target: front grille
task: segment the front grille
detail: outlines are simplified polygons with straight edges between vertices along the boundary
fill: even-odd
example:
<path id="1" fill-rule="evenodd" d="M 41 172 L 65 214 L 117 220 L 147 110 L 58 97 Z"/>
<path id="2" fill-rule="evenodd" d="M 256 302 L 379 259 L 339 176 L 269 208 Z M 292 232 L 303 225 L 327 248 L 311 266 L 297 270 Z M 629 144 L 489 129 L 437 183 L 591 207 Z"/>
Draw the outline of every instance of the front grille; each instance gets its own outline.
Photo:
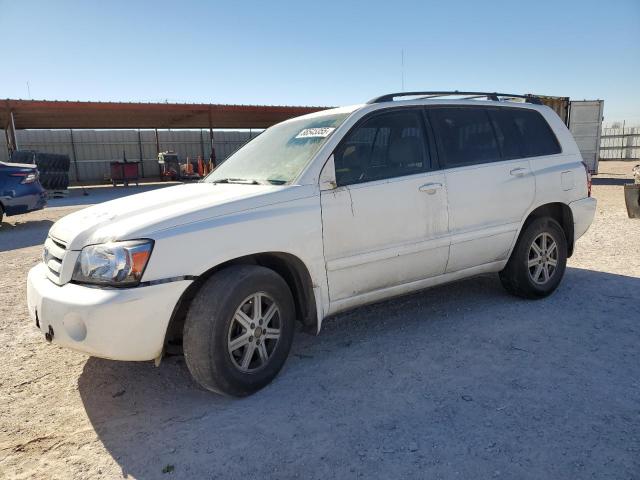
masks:
<path id="1" fill-rule="evenodd" d="M 51 237 L 49 237 L 55 245 L 56 245 L 60 248 L 64 250 L 66 250 L 67 247 L 66 246 L 64 243 Z"/>
<path id="2" fill-rule="evenodd" d="M 67 245 L 59 240 L 53 238 L 49 236 L 45 242 L 43 253 L 43 261 L 47 267 L 48 271 L 47 272 L 49 279 L 58 284 L 60 283 L 60 277 L 63 263 L 67 248 Z"/>

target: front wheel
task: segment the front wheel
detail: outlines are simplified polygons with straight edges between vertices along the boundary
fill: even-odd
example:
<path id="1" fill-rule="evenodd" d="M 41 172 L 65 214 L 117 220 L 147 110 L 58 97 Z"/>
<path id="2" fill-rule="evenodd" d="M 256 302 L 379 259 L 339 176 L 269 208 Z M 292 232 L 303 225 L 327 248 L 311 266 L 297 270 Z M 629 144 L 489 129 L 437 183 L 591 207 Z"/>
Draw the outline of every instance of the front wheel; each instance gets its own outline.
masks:
<path id="1" fill-rule="evenodd" d="M 526 226 L 521 235 L 504 270 L 500 272 L 500 279 L 506 290 L 515 295 L 532 299 L 545 297 L 551 294 L 558 286 L 563 276 L 566 267 L 567 255 L 567 241 L 563 229 L 554 219 L 546 217 L 536 219 Z"/>
<path id="2" fill-rule="evenodd" d="M 194 379 L 206 389 L 231 396 L 243 396 L 251 394 L 262 388 L 272 381 L 285 363 L 293 340 L 295 316 L 294 302 L 288 284 L 276 273 L 266 267 L 241 265 L 229 267 L 215 274 L 204 283 L 190 306 L 185 323 L 183 343 L 186 363 Z"/>

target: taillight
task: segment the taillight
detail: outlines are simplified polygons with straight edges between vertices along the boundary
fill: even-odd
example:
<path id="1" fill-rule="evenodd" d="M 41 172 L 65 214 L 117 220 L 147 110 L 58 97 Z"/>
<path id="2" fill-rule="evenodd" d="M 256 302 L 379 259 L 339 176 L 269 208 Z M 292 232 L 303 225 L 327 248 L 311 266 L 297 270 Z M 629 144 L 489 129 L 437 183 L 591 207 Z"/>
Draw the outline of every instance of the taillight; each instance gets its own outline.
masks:
<path id="1" fill-rule="evenodd" d="M 588 168 L 587 164 L 583 161 L 584 162 L 581 162 L 585 169 L 587 181 L 588 198 L 589 197 L 591 197 L 592 181 L 592 177 L 591 173 Z"/>
<path id="2" fill-rule="evenodd" d="M 9 175 L 15 177 L 22 177 L 21 184 L 30 184 L 35 182 L 38 178 L 38 173 L 20 172 L 19 173 L 14 173 Z"/>

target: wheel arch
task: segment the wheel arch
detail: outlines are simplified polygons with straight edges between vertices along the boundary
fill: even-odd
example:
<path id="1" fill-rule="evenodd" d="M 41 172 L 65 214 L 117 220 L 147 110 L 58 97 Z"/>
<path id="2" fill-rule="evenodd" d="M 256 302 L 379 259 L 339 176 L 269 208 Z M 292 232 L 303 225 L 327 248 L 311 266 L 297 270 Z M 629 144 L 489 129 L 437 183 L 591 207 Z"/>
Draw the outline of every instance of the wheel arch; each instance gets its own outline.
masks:
<path id="1" fill-rule="evenodd" d="M 553 202 L 538 206 L 529 213 L 520 231 L 520 235 L 531 222 L 538 218 L 547 217 L 552 218 L 558 222 L 564 231 L 567 242 L 567 257 L 571 257 L 574 250 L 574 226 L 573 215 L 571 209 L 567 204 L 560 202 Z"/>
<path id="2" fill-rule="evenodd" d="M 183 293 L 173 310 L 165 335 L 164 348 L 181 340 L 184 323 L 189 306 L 204 283 L 217 272 L 234 265 L 258 265 L 271 269 L 280 275 L 290 288 L 295 303 L 296 317 L 302 324 L 305 331 L 316 333 L 318 328 L 317 306 L 314 294 L 312 277 L 305 263 L 295 255 L 283 252 L 261 252 L 228 260 L 213 267 L 201 274 Z"/>

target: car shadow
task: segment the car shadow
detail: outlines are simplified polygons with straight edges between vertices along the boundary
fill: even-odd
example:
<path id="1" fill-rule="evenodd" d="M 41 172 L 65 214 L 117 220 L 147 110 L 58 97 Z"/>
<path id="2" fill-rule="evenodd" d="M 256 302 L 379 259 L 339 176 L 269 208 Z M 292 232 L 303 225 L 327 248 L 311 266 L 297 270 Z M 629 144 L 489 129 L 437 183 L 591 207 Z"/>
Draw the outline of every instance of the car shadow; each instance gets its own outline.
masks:
<path id="1" fill-rule="evenodd" d="M 15 223 L 2 222 L 0 225 L 0 252 L 23 248 L 38 245 L 42 245 L 46 239 L 48 232 L 53 224 L 52 220 L 35 220 L 33 221 L 19 221 Z"/>
<path id="2" fill-rule="evenodd" d="M 172 469 L 175 478 L 323 478 L 368 477 L 385 478 L 490 477 L 498 471 L 511 478 L 574 477 L 584 474 L 591 465 L 605 465 L 608 458 L 616 458 L 616 471 L 624 478 L 635 466 L 632 433 L 640 431 L 640 390 L 636 380 L 640 377 L 640 331 L 637 314 L 640 301 L 640 278 L 568 267 L 563 283 L 551 297 L 534 302 L 506 295 L 495 275 L 481 276 L 366 307 L 326 320 L 320 336 L 297 335 L 286 367 L 271 385 L 249 398 L 231 399 L 200 390 L 191 379 L 182 357 L 169 357 L 157 369 L 150 363 L 118 362 L 89 358 L 79 379 L 79 390 L 87 414 L 101 442 L 126 474 L 140 479 L 163 478 L 162 468 Z"/>

